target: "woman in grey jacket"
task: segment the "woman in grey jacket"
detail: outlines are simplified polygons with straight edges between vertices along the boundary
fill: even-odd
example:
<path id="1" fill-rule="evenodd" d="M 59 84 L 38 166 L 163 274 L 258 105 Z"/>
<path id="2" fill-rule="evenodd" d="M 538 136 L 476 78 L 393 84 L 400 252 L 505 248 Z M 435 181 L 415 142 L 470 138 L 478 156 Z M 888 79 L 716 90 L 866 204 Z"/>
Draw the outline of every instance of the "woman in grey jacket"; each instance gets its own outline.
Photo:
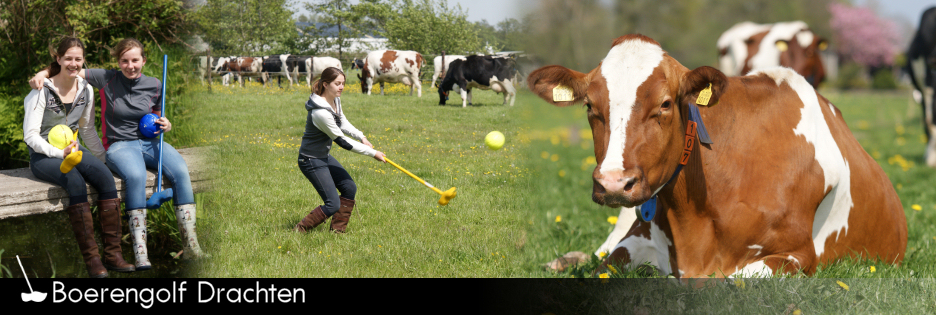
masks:
<path id="1" fill-rule="evenodd" d="M 59 42 L 57 50 L 52 54 L 55 59 L 47 70 L 50 77 L 41 81 L 44 89 L 31 91 L 25 100 L 24 139 L 29 149 L 30 169 L 37 178 L 62 186 L 68 192 L 69 200 L 66 210 L 90 277 L 101 278 L 108 276 L 107 270 L 130 273 L 136 269 L 122 258 L 121 243 L 120 203 L 113 176 L 104 163 L 105 151 L 94 126 L 94 96 L 92 86 L 79 75 L 84 63 L 84 45 L 78 38 L 67 37 Z M 98 210 L 102 227 L 103 242 L 105 247 L 103 264 L 94 238 L 93 223 L 86 183 L 92 184 L 98 194 Z M 50 131 L 57 125 L 66 125 L 69 133 L 77 129 L 87 148 L 78 145 L 77 138 L 63 148 L 53 146 L 49 140 Z M 82 154 L 81 161 L 70 170 L 61 168 L 64 159 L 73 152 Z"/>
<path id="2" fill-rule="evenodd" d="M 370 156 L 379 161 L 385 162 L 383 153 L 373 149 L 373 145 L 367 140 L 365 136 L 348 121 L 341 108 L 340 96 L 344 88 L 345 76 L 340 69 L 331 67 L 324 70 L 320 79 L 313 84 L 313 93 L 305 105 L 308 112 L 306 127 L 302 140 L 298 160 L 298 167 L 313 185 L 323 200 L 324 204 L 315 208 L 296 225 L 294 231 L 306 232 L 319 225 L 331 216 L 331 230 L 340 234 L 345 231 L 355 204 L 356 185 L 348 173 L 336 159 L 329 154 L 332 142 L 345 149 L 360 154 Z"/>

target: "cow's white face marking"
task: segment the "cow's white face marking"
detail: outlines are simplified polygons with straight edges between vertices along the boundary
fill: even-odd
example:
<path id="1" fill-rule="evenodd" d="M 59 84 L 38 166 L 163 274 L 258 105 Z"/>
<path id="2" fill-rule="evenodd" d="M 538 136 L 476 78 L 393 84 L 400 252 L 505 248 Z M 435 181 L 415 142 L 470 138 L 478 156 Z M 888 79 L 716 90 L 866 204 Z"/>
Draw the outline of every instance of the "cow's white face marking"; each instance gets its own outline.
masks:
<path id="1" fill-rule="evenodd" d="M 809 46 L 813 43 L 814 39 L 814 34 L 810 31 L 802 31 L 796 34 L 796 39 L 798 42 L 800 46 L 805 48 Z"/>
<path id="2" fill-rule="evenodd" d="M 719 63 L 720 70 L 728 76 L 734 76 L 741 75 L 741 71 L 748 56 L 748 48 L 745 40 L 757 34 L 768 30 L 771 25 L 763 25 L 750 22 L 744 22 L 734 26 L 719 37 L 717 44 L 717 49 L 727 49 L 726 55 L 722 56 Z"/>
<path id="3" fill-rule="evenodd" d="M 810 32 L 801 32 L 809 26 L 805 22 L 799 21 L 774 24 L 770 31 L 763 39 L 758 47 L 758 52 L 750 60 L 752 72 L 756 70 L 779 66 L 781 53 L 776 46 L 776 42 L 779 40 L 791 41 L 795 39 L 801 42 L 801 40 L 797 34 L 803 34 L 810 33 L 810 43 L 812 38 Z"/>
<path id="4" fill-rule="evenodd" d="M 673 243 L 657 225 L 651 221 L 643 224 L 650 224 L 650 237 L 646 238 L 636 235 L 632 235 L 624 239 L 616 246 L 612 252 L 621 248 L 626 249 L 632 261 L 626 266 L 631 268 L 647 262 L 658 267 L 663 274 L 668 274 L 672 273 L 672 268 L 670 264 L 669 248 Z"/>
<path id="5" fill-rule="evenodd" d="M 635 106 L 637 89 L 648 78 L 663 59 L 664 52 L 660 46 L 637 39 L 633 39 L 621 43 L 613 47 L 602 62 L 601 73 L 606 80 L 609 93 L 609 126 L 610 132 L 606 154 L 599 169 L 601 173 L 617 170 L 623 170 L 623 153 L 625 149 L 627 125 Z"/>
<path id="6" fill-rule="evenodd" d="M 804 78 L 788 68 L 781 67 L 758 71 L 774 79 L 778 86 L 786 81 L 805 105 L 801 110 L 801 120 L 793 131 L 795 135 L 803 136 L 807 142 L 813 144 L 815 152 L 815 158 L 823 171 L 825 189 L 832 188 L 819 205 L 815 215 L 812 231 L 815 252 L 818 257 L 823 253 L 826 240 L 833 232 L 837 232 L 836 240 L 847 232 L 849 213 L 853 206 L 850 185 L 850 170 L 848 162 L 841 153 L 822 112 L 817 94 L 813 88 Z"/>

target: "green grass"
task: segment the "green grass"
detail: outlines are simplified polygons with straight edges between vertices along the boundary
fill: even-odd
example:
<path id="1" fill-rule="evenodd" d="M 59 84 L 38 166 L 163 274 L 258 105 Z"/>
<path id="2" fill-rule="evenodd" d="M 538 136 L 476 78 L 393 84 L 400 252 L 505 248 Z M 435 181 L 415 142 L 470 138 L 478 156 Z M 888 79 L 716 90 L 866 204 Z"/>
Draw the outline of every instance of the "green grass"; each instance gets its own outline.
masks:
<path id="1" fill-rule="evenodd" d="M 502 106 L 503 97 L 488 91 L 475 93 L 476 105 L 464 109 L 451 100 L 448 106 L 439 106 L 435 89 L 425 88 L 422 99 L 392 88 L 386 96 L 360 94 L 359 87 L 348 87 L 341 99 L 349 120 L 366 135 L 372 144 L 401 166 L 443 190 L 457 186 L 457 197 L 446 206 L 438 206 L 439 195 L 387 164 L 334 147 L 331 154 L 344 165 L 358 185 L 357 204 L 346 234 L 331 234 L 325 224 L 306 234 L 291 232 L 292 226 L 323 201 L 297 167 L 298 148 L 306 122 L 304 104 L 309 95 L 305 87 L 288 89 L 258 87 L 224 88 L 215 85 L 212 92 L 194 92 L 188 102 L 198 103 L 198 125 L 205 126 L 200 145 L 214 146 L 214 186 L 199 214 L 199 236 L 203 249 L 213 256 L 191 271 L 198 277 L 526 277 L 524 251 L 528 236 L 527 217 L 531 195 L 526 193 L 534 174 L 522 162 L 526 152 L 517 140 L 523 131 L 519 116 L 523 106 Z M 502 131 L 509 140 L 503 149 L 493 152 L 484 146 L 483 137 L 492 130 Z"/>

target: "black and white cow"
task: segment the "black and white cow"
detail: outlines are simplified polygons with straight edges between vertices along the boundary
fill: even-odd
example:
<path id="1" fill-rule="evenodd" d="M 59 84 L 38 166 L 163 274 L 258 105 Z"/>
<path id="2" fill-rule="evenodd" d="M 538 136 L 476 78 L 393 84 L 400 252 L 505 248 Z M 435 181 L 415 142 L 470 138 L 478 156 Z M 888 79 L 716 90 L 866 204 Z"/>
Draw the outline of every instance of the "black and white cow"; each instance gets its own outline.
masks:
<path id="1" fill-rule="evenodd" d="M 204 85 L 204 79 L 208 77 L 209 73 L 212 73 L 213 76 L 223 76 L 226 72 L 224 67 L 230 58 L 231 57 L 215 57 L 199 56 L 198 59 L 197 70 L 199 73 L 199 77 Z"/>
<path id="2" fill-rule="evenodd" d="M 474 55 L 468 57 L 464 60 L 456 59 L 449 64 L 450 68 L 446 72 L 445 76 L 439 86 L 440 105 L 445 105 L 448 92 L 454 89 L 455 84 L 462 90 L 461 95 L 464 107 L 471 102 L 471 88 L 479 88 L 485 90 L 489 89 L 504 94 L 504 105 L 510 100 L 510 105 L 513 106 L 516 94 L 516 90 L 513 84 L 516 71 L 513 60 L 508 59 Z"/>
<path id="3" fill-rule="evenodd" d="M 264 56 L 262 63 L 262 80 L 265 87 L 271 75 L 285 76 L 290 83 L 290 88 L 293 84 L 293 76 L 289 75 L 298 67 L 299 59 L 297 56 L 288 54 L 278 55 Z"/>
<path id="4" fill-rule="evenodd" d="M 352 60 L 351 70 L 359 69 L 358 70 L 364 69 L 364 61 L 361 59 L 356 59 L 356 58 Z"/>
<path id="5" fill-rule="evenodd" d="M 914 87 L 914 98 L 921 104 L 924 115 L 924 126 L 928 141 L 925 156 L 926 163 L 931 167 L 936 167 L 936 114 L 936 104 L 934 104 L 933 96 L 936 83 L 934 79 L 936 68 L 936 6 L 924 11 L 917 31 L 906 54 L 908 62 L 907 69 Z M 914 64 L 922 64 L 925 73 L 919 74 L 914 73 Z M 923 76 L 921 85 L 919 76 Z"/>

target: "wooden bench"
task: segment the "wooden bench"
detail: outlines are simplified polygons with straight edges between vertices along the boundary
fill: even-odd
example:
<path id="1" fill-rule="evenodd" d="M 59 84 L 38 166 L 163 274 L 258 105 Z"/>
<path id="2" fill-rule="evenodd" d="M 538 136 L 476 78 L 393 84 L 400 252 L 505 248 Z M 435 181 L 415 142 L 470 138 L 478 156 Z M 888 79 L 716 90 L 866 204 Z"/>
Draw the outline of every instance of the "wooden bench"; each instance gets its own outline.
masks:
<path id="1" fill-rule="evenodd" d="M 68 195 L 62 187 L 37 179 L 28 168 L 7 170 L 0 170 L 0 219 L 46 213 L 64 210 L 64 206 L 68 201 Z M 206 165 L 211 152 L 208 147 L 197 147 L 178 150 L 186 162 L 189 170 L 192 185 L 195 192 L 201 192 L 209 189 L 210 183 Z M 147 181 L 147 197 L 155 190 L 156 174 L 155 170 L 149 170 Z M 126 195 L 123 182 L 118 176 L 114 177 L 120 198 L 124 199 Z M 89 185 L 88 190 L 90 200 L 97 200 L 97 192 Z M 172 187 L 165 177 L 163 183 L 164 188 Z"/>

